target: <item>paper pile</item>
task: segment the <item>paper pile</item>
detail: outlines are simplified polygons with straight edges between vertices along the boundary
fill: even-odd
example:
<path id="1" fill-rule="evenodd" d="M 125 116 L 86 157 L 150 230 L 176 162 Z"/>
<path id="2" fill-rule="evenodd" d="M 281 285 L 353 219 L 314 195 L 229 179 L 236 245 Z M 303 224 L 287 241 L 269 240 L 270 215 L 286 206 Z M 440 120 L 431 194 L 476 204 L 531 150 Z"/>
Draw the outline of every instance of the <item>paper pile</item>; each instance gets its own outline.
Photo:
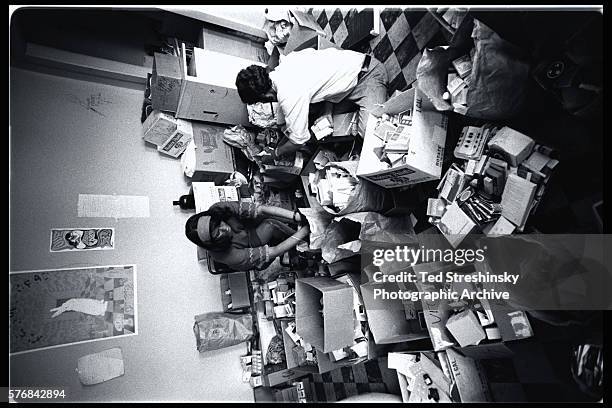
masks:
<path id="1" fill-rule="evenodd" d="M 359 181 L 350 173 L 351 162 L 328 162 L 323 166 L 315 160 L 316 171 L 309 173 L 309 183 L 311 191 L 315 194 L 317 200 L 323 206 L 330 206 L 336 211 L 341 211 L 348 205 L 351 195 Z M 352 162 L 354 168 L 358 162 Z"/>
<path id="2" fill-rule="evenodd" d="M 452 61 L 452 72 L 449 72 L 447 79 L 447 92 L 443 93 L 443 98 L 451 103 L 455 111 L 461 114 L 465 114 L 467 111 L 467 95 L 469 86 L 471 82 L 471 76 L 473 63 L 472 61 L 475 49 L 472 49 L 469 55 L 467 54 L 460 57 Z"/>

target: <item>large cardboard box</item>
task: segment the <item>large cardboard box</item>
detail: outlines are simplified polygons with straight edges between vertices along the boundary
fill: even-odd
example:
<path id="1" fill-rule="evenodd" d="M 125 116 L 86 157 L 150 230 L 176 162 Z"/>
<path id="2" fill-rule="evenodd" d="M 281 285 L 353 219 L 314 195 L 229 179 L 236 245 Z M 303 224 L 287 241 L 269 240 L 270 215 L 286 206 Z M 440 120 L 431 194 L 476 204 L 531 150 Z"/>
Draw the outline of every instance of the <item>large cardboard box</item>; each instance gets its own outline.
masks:
<path id="1" fill-rule="evenodd" d="M 447 127 L 447 118 L 445 113 L 437 112 L 429 100 L 414 87 L 388 100 L 384 105 L 381 112 L 393 115 L 412 109 L 412 123 L 410 130 L 409 151 L 404 165 L 388 168 L 386 164 L 380 161 L 373 149 L 384 147 L 384 142 L 374 134 L 377 123 L 377 117 L 370 115 L 365 132 L 364 139 L 357 175 L 385 188 L 395 188 L 438 179 L 441 175 Z"/>
<path id="2" fill-rule="evenodd" d="M 353 344 L 354 329 L 353 316 L 353 290 L 351 286 L 326 277 L 296 279 L 296 332 L 307 342 L 321 352 L 316 355 L 320 356 Z"/>
<path id="3" fill-rule="evenodd" d="M 211 124 L 193 122 L 193 139 L 195 144 L 196 160 L 194 173 L 192 177 L 192 181 L 210 181 L 219 184 L 226 180 L 229 175 L 235 171 L 235 161 L 232 147 L 223 142 L 223 137 L 224 127 Z"/>
<path id="4" fill-rule="evenodd" d="M 368 324 L 376 344 L 385 344 L 406 342 L 414 340 L 427 339 L 429 335 L 426 327 L 422 327 L 418 318 L 407 320 L 403 304 L 401 300 L 393 300 L 374 298 L 374 290 L 384 288 L 391 292 L 397 292 L 399 289 L 396 284 L 386 283 L 380 283 L 372 281 L 361 285 L 361 292 L 368 320 Z"/>
<path id="5" fill-rule="evenodd" d="M 153 109 L 163 111 L 176 112 L 178 106 L 181 88 L 182 74 L 180 62 L 180 58 L 177 56 L 159 53 L 154 53 L 153 68 L 151 83 L 151 102 Z"/>
<path id="6" fill-rule="evenodd" d="M 197 46 L 201 49 L 223 53 L 242 58 L 263 63 L 267 62 L 269 57 L 264 45 L 264 38 L 260 41 L 256 41 L 234 33 L 225 32 L 208 27 L 203 27 L 200 33 Z"/>
<path id="7" fill-rule="evenodd" d="M 240 70 L 254 64 L 265 66 L 263 63 L 195 47 L 191 59 L 187 61 L 186 51 L 183 43 L 181 59 L 182 81 L 180 96 L 176 117 L 186 119 L 234 125 L 240 124 L 250 126 L 246 106 L 241 100 L 235 85 L 236 76 Z"/>

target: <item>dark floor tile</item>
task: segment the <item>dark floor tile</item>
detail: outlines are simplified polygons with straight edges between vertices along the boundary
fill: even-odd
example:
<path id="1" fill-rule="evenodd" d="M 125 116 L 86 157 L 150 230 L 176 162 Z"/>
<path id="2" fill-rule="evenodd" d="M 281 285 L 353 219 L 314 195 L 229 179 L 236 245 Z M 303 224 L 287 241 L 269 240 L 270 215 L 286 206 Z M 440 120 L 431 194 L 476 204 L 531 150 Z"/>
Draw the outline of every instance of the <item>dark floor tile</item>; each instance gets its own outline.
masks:
<path id="1" fill-rule="evenodd" d="M 395 51 L 396 56 L 399 64 L 402 69 L 408 65 L 408 64 L 419 52 L 418 46 L 411 32 L 405 38 L 400 44 Z"/>
<path id="2" fill-rule="evenodd" d="M 332 380 L 331 373 L 329 372 L 327 372 L 322 374 L 322 381 L 325 382 L 331 382 Z"/>
<path id="3" fill-rule="evenodd" d="M 323 10 L 319 16 L 317 20 L 317 22 L 321 28 L 323 28 L 328 24 L 328 20 L 327 15 L 325 10 Z"/>
<path id="4" fill-rule="evenodd" d="M 388 88 L 388 94 L 393 94 L 396 90 L 400 91 L 404 91 L 407 86 L 407 85 L 406 81 L 402 72 L 401 72 L 389 83 Z"/>
<path id="5" fill-rule="evenodd" d="M 382 382 L 382 376 L 380 372 L 380 369 L 376 360 L 372 360 L 365 363 L 365 368 L 367 373 L 368 379 L 370 383 Z"/>
<path id="6" fill-rule="evenodd" d="M 398 8 L 385 8 L 380 14 L 380 18 L 386 30 L 387 32 L 394 23 L 402 12 L 402 10 Z"/>
<path id="7" fill-rule="evenodd" d="M 357 390 L 358 394 L 370 393 L 370 384 L 368 383 L 357 383 Z"/>
<path id="8" fill-rule="evenodd" d="M 354 382 L 354 377 L 352 372 L 351 367 L 342 367 L 341 370 L 343 380 L 345 383 L 349 383 Z"/>
<path id="9" fill-rule="evenodd" d="M 406 9 L 403 11 L 405 15 L 411 29 L 415 27 L 421 19 L 427 12 L 428 11 L 422 10 Z"/>
<path id="10" fill-rule="evenodd" d="M 316 400 L 319 401 L 326 401 L 326 397 L 324 384 L 319 382 L 315 382 L 314 385 Z"/>
<path id="11" fill-rule="evenodd" d="M 341 11 L 339 10 L 341 9 L 337 9 L 333 12 L 332 16 L 329 19 L 329 24 L 333 35 L 333 33 L 335 33 L 338 28 L 343 20 L 343 16 Z"/>
<path id="12" fill-rule="evenodd" d="M 336 398 L 337 401 L 341 401 L 347 397 L 347 395 L 344 384 L 342 383 L 334 383 L 334 387 Z"/>
<path id="13" fill-rule="evenodd" d="M 374 57 L 381 62 L 383 62 L 393 53 L 393 49 L 391 44 L 386 34 L 384 36 L 376 46 L 373 51 Z"/>

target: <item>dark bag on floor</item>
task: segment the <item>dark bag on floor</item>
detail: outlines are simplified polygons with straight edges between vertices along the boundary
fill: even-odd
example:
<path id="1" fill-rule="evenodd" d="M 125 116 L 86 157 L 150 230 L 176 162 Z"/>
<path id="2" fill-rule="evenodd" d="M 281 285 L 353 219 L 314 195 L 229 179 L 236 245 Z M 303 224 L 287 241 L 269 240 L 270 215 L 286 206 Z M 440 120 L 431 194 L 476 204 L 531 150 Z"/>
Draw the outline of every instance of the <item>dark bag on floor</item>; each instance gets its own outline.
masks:
<path id="1" fill-rule="evenodd" d="M 524 106 L 526 97 L 529 72 L 528 56 L 525 51 L 505 40 L 480 21 L 466 17 L 455 33 L 448 47 L 439 46 L 431 49 L 425 49 L 417 68 L 417 86 L 431 101 L 438 111 L 455 111 L 466 116 L 480 119 L 495 120 L 510 118 L 520 113 Z M 450 103 L 443 99 L 443 94 L 447 91 L 448 69 L 454 60 L 469 53 L 473 46 L 475 48 L 471 72 L 467 78 L 469 83 L 465 111 L 456 110 Z"/>

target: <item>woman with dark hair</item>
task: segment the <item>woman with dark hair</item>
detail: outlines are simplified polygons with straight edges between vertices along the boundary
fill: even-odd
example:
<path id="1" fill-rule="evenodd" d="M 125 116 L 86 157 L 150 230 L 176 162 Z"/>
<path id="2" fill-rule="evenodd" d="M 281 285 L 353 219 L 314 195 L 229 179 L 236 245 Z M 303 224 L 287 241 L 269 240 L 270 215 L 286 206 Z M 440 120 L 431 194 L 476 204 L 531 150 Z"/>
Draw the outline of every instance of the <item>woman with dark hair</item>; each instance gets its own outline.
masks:
<path id="1" fill-rule="evenodd" d="M 194 215 L 187 220 L 185 230 L 186 237 L 197 245 L 207 250 L 211 258 L 215 261 L 226 265 L 230 268 L 237 271 L 245 271 L 253 269 L 265 269 L 279 256 L 291 249 L 304 240 L 309 232 L 308 226 L 302 226 L 297 232 L 285 223 L 290 222 L 298 224 L 302 221 L 299 213 L 284 209 L 263 205 L 258 206 L 248 202 L 220 202 L 214 204 L 206 211 Z"/>

